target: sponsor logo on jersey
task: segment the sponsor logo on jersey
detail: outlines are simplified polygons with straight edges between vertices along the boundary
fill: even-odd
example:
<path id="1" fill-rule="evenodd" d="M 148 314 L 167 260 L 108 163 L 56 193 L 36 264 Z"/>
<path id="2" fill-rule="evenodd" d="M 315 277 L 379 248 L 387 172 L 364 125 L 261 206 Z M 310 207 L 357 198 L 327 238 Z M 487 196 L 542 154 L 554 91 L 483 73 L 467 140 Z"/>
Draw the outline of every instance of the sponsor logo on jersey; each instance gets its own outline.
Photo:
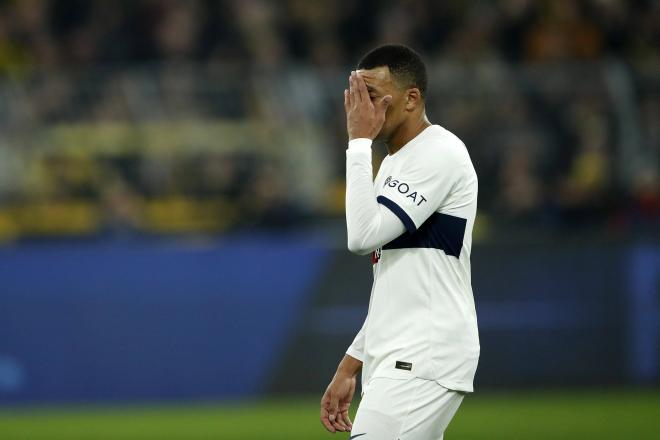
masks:
<path id="1" fill-rule="evenodd" d="M 382 248 L 379 248 L 372 252 L 372 264 L 377 264 L 380 259 L 382 251 Z"/>
<path id="2" fill-rule="evenodd" d="M 401 195 L 405 194 L 405 198 L 409 199 L 418 206 L 427 201 L 427 199 L 420 193 L 411 189 L 410 185 L 405 182 L 401 181 L 397 179 L 393 179 L 392 176 L 388 176 L 385 180 L 383 186 L 384 187 L 396 188 L 396 189 Z"/>

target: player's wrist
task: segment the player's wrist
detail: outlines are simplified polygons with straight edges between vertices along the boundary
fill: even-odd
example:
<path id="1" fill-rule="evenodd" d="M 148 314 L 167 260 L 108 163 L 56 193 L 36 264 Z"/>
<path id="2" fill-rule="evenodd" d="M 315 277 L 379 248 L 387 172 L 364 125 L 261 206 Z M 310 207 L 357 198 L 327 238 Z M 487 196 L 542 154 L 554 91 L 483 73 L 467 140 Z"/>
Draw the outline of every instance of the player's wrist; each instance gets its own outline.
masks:
<path id="1" fill-rule="evenodd" d="M 370 152 L 373 141 L 372 139 L 363 137 L 349 139 L 348 146 L 348 150 L 353 151 L 361 151 Z"/>
<path id="2" fill-rule="evenodd" d="M 357 376 L 362 367 L 362 361 L 359 360 L 347 354 L 344 357 L 337 368 L 336 377 L 352 378 Z"/>

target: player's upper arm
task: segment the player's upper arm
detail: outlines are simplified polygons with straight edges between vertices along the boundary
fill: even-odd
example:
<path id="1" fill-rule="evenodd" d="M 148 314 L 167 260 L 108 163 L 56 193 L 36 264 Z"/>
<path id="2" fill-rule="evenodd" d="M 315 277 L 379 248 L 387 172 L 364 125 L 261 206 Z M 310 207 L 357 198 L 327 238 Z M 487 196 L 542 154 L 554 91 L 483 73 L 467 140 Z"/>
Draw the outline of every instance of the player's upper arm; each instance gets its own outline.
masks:
<path id="1" fill-rule="evenodd" d="M 462 144 L 458 145 L 449 142 L 445 144 L 435 145 L 431 144 L 424 147 L 422 154 L 410 157 L 400 172 L 386 177 L 376 201 L 392 211 L 403 224 L 408 232 L 412 233 L 418 228 L 438 209 L 449 194 L 456 183 L 464 166 L 464 160 L 459 148 L 465 148 Z"/>

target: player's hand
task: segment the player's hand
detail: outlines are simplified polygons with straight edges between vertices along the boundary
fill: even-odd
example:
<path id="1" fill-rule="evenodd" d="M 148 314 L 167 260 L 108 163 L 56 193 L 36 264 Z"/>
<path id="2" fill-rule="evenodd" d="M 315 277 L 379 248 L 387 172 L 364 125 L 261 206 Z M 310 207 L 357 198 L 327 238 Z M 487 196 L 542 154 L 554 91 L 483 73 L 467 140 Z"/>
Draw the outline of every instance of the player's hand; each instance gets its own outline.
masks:
<path id="1" fill-rule="evenodd" d="M 385 120 L 385 113 L 392 99 L 392 95 L 387 95 L 383 97 L 372 100 L 367 89 L 366 83 L 359 73 L 352 71 L 349 80 L 349 89 L 344 91 L 344 102 L 347 120 L 347 128 L 349 140 L 360 138 L 364 138 L 375 139 L 381 130 Z"/>
<path id="2" fill-rule="evenodd" d="M 349 408 L 355 391 L 356 381 L 356 377 L 337 374 L 333 379 L 327 388 L 321 400 L 320 421 L 328 431 L 333 433 L 338 432 L 349 432 L 352 428 L 352 423 L 349 416 Z"/>

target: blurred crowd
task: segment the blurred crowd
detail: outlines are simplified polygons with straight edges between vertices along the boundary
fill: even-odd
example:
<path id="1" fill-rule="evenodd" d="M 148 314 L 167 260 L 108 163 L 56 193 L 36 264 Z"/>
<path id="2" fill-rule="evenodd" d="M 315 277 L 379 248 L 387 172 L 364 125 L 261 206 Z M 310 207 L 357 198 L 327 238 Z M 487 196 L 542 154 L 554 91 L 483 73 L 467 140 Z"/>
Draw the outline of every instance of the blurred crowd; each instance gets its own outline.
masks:
<path id="1" fill-rule="evenodd" d="M 377 42 L 395 41 L 412 45 L 432 58 L 528 60 L 533 61 L 585 59 L 619 56 L 636 63 L 656 62 L 660 7 L 655 0 L 586 0 L 564 1 L 540 0 L 463 1 L 411 0 L 407 1 L 265 0 L 99 0 L 5 0 L 0 3 L 0 71 L 46 68 L 186 60 L 228 62 L 271 68 L 297 62 L 322 66 L 347 66 Z"/>
<path id="2" fill-rule="evenodd" d="M 660 220 L 660 2 L 611 0 L 394 1 L 262 0 L 191 1 L 166 0 L 114 1 L 54 0 L 4 0 L 0 8 L 0 230 L 32 230 L 19 226 L 41 213 L 71 225 L 66 213 L 83 212 L 80 230 L 104 229 L 138 231 L 223 230 L 243 225 L 283 227 L 342 213 L 344 123 L 341 103 L 346 71 L 365 51 L 383 42 L 401 42 L 417 48 L 429 63 L 428 112 L 431 120 L 457 133 L 467 145 L 480 178 L 480 229 L 485 237 L 507 229 L 538 231 L 658 232 Z M 172 126 L 188 120 L 246 122 L 270 128 L 265 140 L 232 141 L 237 147 L 215 151 L 213 143 L 228 143 L 226 133 L 181 141 L 164 155 L 145 150 L 144 144 L 168 144 L 167 136 L 149 135 L 148 124 L 164 121 Z M 62 127 L 80 125 L 105 129 L 86 137 L 62 137 Z M 73 153 L 66 148 L 41 151 L 40 144 L 64 145 L 67 141 L 79 144 Z M 123 136 L 112 136 L 111 123 L 132 126 Z M 81 202 L 87 208 L 77 211 L 52 204 Z M 314 182 L 326 191 L 299 189 Z M 263 153 L 263 143 L 283 154 Z"/>

